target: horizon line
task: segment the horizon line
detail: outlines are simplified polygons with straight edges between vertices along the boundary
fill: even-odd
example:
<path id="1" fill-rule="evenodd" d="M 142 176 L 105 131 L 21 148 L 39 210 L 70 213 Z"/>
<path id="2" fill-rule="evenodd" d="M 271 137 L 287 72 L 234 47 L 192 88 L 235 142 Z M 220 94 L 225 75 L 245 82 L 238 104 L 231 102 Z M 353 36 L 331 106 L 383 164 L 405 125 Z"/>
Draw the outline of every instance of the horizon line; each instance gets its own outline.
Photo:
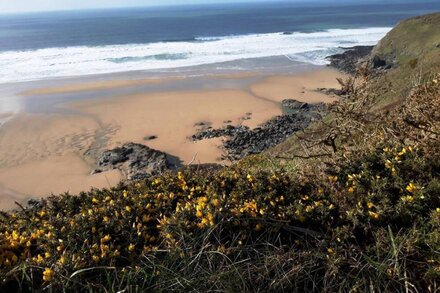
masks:
<path id="1" fill-rule="evenodd" d="M 379 0 L 371 0 L 371 2 L 364 3 L 360 3 L 356 0 L 341 0 L 336 3 L 330 3 L 325 0 L 301 0 L 293 2 L 286 0 L 271 0 L 264 2 L 260 0 L 250 0 L 252 1 L 240 0 L 237 2 L 223 2 L 220 0 L 218 2 L 208 3 L 197 3 L 183 4 L 179 3 L 173 4 L 160 4 L 142 5 L 124 6 L 102 7 L 75 8 L 57 9 L 49 9 L 25 11 L 14 11 L 0 12 L 0 16 L 23 15 L 46 13 L 72 12 L 95 11 L 115 10 L 124 9 L 144 9 L 167 8 L 175 8 L 209 6 L 225 5 L 230 6 L 259 4 L 261 5 L 273 3 L 293 4 L 299 4 L 303 5 L 306 4 L 312 6 L 318 4 L 322 4 L 326 3 L 332 6 L 338 6 L 352 3 L 358 6 L 373 4 L 391 4 L 397 2 L 413 2 L 418 3 L 418 1 L 412 0 L 390 0 L 390 3 L 384 3 Z M 427 3 L 436 2 L 435 0 L 426 0 Z"/>

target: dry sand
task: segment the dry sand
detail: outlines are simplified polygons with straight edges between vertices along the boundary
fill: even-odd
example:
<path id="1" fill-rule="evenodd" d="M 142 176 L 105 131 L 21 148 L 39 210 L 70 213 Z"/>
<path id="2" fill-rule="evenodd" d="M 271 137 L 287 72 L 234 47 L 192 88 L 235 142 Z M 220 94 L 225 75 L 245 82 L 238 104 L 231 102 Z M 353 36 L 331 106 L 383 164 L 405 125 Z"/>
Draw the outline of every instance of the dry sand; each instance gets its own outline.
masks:
<path id="1" fill-rule="evenodd" d="M 248 113 L 252 113 L 252 120 L 247 120 L 244 124 L 254 127 L 271 117 L 281 113 L 280 107 L 276 103 L 257 98 L 246 92 L 231 90 L 219 90 L 215 91 L 197 91 L 144 94 L 112 99 L 105 102 L 83 102 L 75 104 L 74 107 L 82 112 L 98 118 L 105 125 L 112 125 L 117 126 L 117 130 L 110 138 L 108 147 L 114 147 L 130 141 L 145 144 L 153 148 L 161 150 L 176 156 L 187 163 L 197 152 L 197 161 L 204 163 L 217 161 L 221 154 L 218 141 L 208 141 L 192 142 L 187 138 L 196 132 L 195 124 L 199 122 L 210 122 L 214 128 L 222 127 L 224 120 L 232 120 L 235 125 L 243 122 L 239 119 Z M 158 139 L 147 142 L 142 139 L 148 135 L 156 135 Z"/>
<path id="2" fill-rule="evenodd" d="M 319 88 L 334 88 L 338 87 L 337 78 L 344 77 L 344 75 L 336 70 L 329 68 L 325 69 L 319 69 L 311 70 L 303 74 L 283 76 L 275 76 L 269 77 L 263 82 L 252 85 L 251 90 L 255 96 L 262 97 L 279 102 L 287 98 L 295 99 L 301 101 L 313 103 L 324 102 L 329 103 L 335 101 L 335 98 L 324 94 L 316 90 Z"/>
<path id="3" fill-rule="evenodd" d="M 342 75 L 331 69 L 326 68 L 295 75 L 269 77 L 259 83 L 251 85 L 249 90 L 212 90 L 148 93 L 110 98 L 94 99 L 63 105 L 73 109 L 80 114 L 64 115 L 20 114 L 9 120 L 0 130 L 0 208 L 7 209 L 13 207 L 13 201 L 23 202 L 30 197 L 38 198 L 67 191 L 74 193 L 96 187 L 109 187 L 120 181 L 122 175 L 117 170 L 91 175 L 91 171 L 97 166 L 83 155 L 86 150 L 110 148 L 129 142 L 143 143 L 151 147 L 179 157 L 185 164 L 195 158 L 195 162 L 208 163 L 218 163 L 221 155 L 221 138 L 192 142 L 187 138 L 196 132 L 195 124 L 199 122 L 211 122 L 213 127 L 221 127 L 225 120 L 230 120 L 235 124 L 242 124 L 255 127 L 274 116 L 282 113 L 278 102 L 286 98 L 292 98 L 306 102 L 330 102 L 335 99 L 315 91 L 320 87 L 337 87 L 336 78 Z M 62 88 L 34 90 L 39 94 L 54 94 L 69 91 L 95 89 L 105 89 L 128 86 L 134 80 L 104 83 L 66 86 Z M 157 140 L 145 141 L 144 137 L 150 135 L 158 136 Z M 244 121 L 240 118 L 251 112 L 252 119 Z M 244 78 L 239 76 L 226 78 Z M 173 82 L 169 80 L 157 82 Z"/>

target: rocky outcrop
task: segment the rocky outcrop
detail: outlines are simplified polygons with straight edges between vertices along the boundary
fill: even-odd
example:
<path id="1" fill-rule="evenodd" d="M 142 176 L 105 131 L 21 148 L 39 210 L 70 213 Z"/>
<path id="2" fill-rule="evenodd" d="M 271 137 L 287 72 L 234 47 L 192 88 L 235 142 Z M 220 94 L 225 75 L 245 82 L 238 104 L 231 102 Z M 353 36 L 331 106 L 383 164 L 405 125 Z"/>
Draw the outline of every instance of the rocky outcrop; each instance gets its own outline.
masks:
<path id="1" fill-rule="evenodd" d="M 347 93 L 344 89 L 330 88 L 318 88 L 317 90 L 322 93 L 331 96 L 335 96 L 344 97 Z"/>
<path id="2" fill-rule="evenodd" d="M 224 144 L 225 154 L 223 159 L 234 161 L 241 159 L 249 155 L 260 153 L 282 142 L 296 132 L 304 129 L 313 121 L 321 118 L 319 112 L 325 108 L 324 104 L 309 104 L 289 99 L 282 102 L 283 107 L 287 110 L 285 115 L 276 117 L 263 124 L 259 127 L 254 129 L 242 125 L 238 126 L 228 125 L 219 129 L 209 129 L 200 131 L 190 138 L 195 141 L 217 137 L 228 137 Z"/>
<path id="3" fill-rule="evenodd" d="M 287 115 L 279 116 L 271 120 L 259 127 L 251 130 L 247 129 L 244 132 L 242 128 L 237 132 L 228 140 L 223 144 L 227 152 L 226 158 L 233 161 L 241 159 L 249 155 L 260 153 L 282 142 L 296 132 L 305 129 L 315 118 L 310 115 L 299 114 L 297 115 Z"/>
<path id="4" fill-rule="evenodd" d="M 330 61 L 330 66 L 347 73 L 352 74 L 356 73 L 358 66 L 369 57 L 374 47 L 372 46 L 354 46 L 356 47 L 343 48 L 345 51 L 342 53 L 329 56 L 326 59 Z"/>
<path id="5" fill-rule="evenodd" d="M 388 61 L 376 55 L 377 56 L 372 56 L 370 60 L 371 66 L 374 69 L 389 69 L 395 64 L 395 60 L 388 60 Z"/>
<path id="6" fill-rule="evenodd" d="M 195 141 L 206 139 L 215 138 L 225 136 L 233 136 L 238 133 L 240 132 L 247 131 L 250 129 L 249 128 L 245 126 L 239 126 L 227 125 L 219 129 L 205 129 L 198 132 L 191 137 L 192 140 Z"/>
<path id="7" fill-rule="evenodd" d="M 127 179 L 142 179 L 150 176 L 159 174 L 165 171 L 177 167 L 170 156 L 163 152 L 155 150 L 141 144 L 131 143 L 127 143 L 120 147 L 105 151 L 99 156 L 98 163 L 99 167 L 109 170 L 110 169 L 119 169 L 126 175 Z"/>
<path id="8" fill-rule="evenodd" d="M 302 102 L 292 99 L 286 99 L 281 102 L 281 103 L 283 110 L 289 114 L 296 114 L 303 113 L 301 114 L 309 113 L 309 114 L 324 110 L 325 108 L 325 104 L 323 103 L 309 104 L 311 103 Z M 331 88 L 327 90 L 331 91 Z"/>

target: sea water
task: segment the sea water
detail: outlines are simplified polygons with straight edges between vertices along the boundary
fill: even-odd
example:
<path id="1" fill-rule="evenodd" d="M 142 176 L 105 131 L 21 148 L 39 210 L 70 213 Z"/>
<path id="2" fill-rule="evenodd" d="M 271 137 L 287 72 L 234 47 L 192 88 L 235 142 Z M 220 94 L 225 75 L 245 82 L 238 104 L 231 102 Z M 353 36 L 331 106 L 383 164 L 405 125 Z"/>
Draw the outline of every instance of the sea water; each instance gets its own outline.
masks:
<path id="1" fill-rule="evenodd" d="M 257 58 L 284 56 L 287 62 L 302 62 L 318 65 L 327 64 L 326 56 L 339 52 L 341 48 L 359 45 L 373 45 L 401 20 L 413 16 L 440 10 L 440 1 L 402 1 L 364 1 L 349 2 L 333 1 L 338 3 L 314 1 L 308 3 L 288 2 L 276 2 L 143 8 L 75 11 L 5 15 L 0 15 L 0 83 L 6 83 L 83 75 L 133 71 L 172 69 Z"/>

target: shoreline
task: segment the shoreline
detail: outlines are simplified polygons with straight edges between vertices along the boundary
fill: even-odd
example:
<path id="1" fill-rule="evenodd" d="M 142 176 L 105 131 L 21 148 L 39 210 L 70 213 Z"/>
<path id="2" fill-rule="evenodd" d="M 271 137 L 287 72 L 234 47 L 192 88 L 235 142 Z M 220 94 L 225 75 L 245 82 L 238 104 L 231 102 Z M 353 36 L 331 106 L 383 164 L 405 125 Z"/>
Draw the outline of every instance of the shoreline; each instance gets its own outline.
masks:
<path id="1" fill-rule="evenodd" d="M 46 112 L 40 108 L 33 112 L 15 114 L 0 130 L 0 148 L 6 150 L 0 157 L 0 193 L 5 194 L 0 202 L 0 208 L 9 209 L 14 197 L 24 201 L 30 198 L 38 198 L 67 191 L 73 193 L 88 190 L 92 187 L 103 188 L 117 184 L 124 177 L 119 171 L 113 170 L 91 175 L 96 166 L 96 158 L 102 151 L 116 147 L 128 142 L 140 143 L 179 158 L 186 164 L 192 160 L 196 163 L 228 163 L 217 160 L 222 156 L 223 137 L 194 142 L 188 138 L 197 133 L 197 123 L 207 123 L 214 128 L 220 128 L 226 125 L 243 125 L 252 129 L 282 113 L 280 102 L 285 99 L 294 99 L 309 103 L 334 101 L 335 99 L 317 91 L 317 88 L 337 86 L 336 78 L 344 75 L 334 69 L 323 67 L 288 75 L 260 75 L 246 74 L 215 76 L 195 78 L 185 85 L 185 80 L 161 79 L 152 83 L 127 84 L 125 80 L 119 80 L 118 87 L 111 81 L 85 85 L 86 89 L 95 86 L 93 92 L 76 90 L 77 88 L 67 88 L 69 95 L 77 95 L 79 99 L 66 103 L 61 100 L 55 107 L 59 112 Z M 62 88 L 43 88 L 38 96 L 24 97 L 33 103 L 64 95 Z M 115 96 L 98 95 L 105 92 L 106 85 L 119 94 Z M 151 140 L 145 140 L 150 136 L 157 137 Z"/>

